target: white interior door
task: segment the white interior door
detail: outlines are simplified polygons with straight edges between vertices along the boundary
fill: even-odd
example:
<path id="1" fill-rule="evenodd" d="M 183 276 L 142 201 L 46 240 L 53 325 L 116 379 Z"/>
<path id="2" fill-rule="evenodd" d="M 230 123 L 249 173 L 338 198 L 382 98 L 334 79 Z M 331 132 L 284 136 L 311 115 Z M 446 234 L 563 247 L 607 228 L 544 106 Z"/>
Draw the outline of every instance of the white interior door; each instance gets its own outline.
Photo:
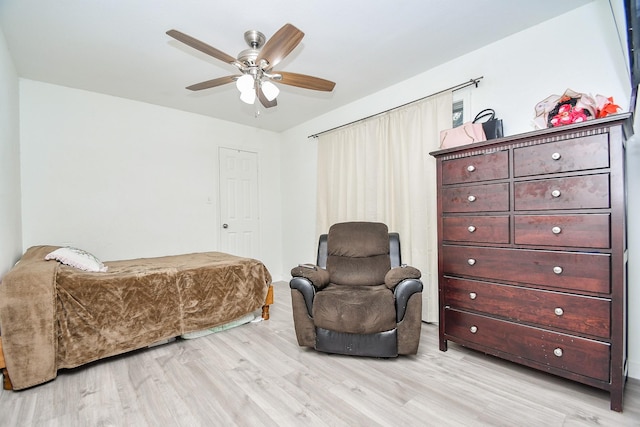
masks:
<path id="1" fill-rule="evenodd" d="M 257 153 L 220 147 L 219 152 L 220 189 L 221 251 L 244 257 L 260 258 L 260 235 L 258 202 L 259 198 L 258 187 L 258 166 Z"/>

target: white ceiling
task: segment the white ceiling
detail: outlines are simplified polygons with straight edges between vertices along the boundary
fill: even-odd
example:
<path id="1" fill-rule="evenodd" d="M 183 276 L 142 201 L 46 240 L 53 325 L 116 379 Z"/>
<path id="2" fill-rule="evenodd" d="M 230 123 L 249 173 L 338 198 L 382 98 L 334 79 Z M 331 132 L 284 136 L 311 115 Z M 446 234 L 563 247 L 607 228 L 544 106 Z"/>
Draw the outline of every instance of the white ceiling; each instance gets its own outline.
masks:
<path id="1" fill-rule="evenodd" d="M 490 43 L 580 6 L 587 4 L 590 0 L 455 0 L 280 0 L 244 2 L 225 0 L 0 0 L 0 23 L 19 76 L 25 78 L 166 106 L 273 131 L 282 131 L 406 79 Z M 336 88 L 330 94 L 281 85 L 278 106 L 267 110 L 242 103 L 233 84 L 197 92 L 188 91 L 184 87 L 202 81 L 237 73 L 235 68 L 183 45 L 165 34 L 170 28 L 182 31 L 232 56 L 247 48 L 242 35 L 248 29 L 260 30 L 268 38 L 285 23 L 292 23 L 306 34 L 299 46 L 274 69 L 312 75 L 336 82 Z"/>

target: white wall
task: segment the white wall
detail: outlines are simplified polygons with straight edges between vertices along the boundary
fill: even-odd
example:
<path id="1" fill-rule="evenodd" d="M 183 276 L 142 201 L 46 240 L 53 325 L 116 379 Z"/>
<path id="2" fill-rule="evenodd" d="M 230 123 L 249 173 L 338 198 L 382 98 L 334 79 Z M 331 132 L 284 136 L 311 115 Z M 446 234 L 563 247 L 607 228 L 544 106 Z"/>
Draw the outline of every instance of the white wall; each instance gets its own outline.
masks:
<path id="1" fill-rule="evenodd" d="M 19 102 L 18 77 L 4 38 L 4 34 L 0 27 L 0 169 L 0 278 L 10 269 L 22 253 L 21 236 L 20 181 L 19 115 Z"/>
<path id="2" fill-rule="evenodd" d="M 90 251 L 103 260 L 109 260 L 219 250 L 218 147 L 238 148 L 258 153 L 262 240 L 260 257 L 276 279 L 281 277 L 280 166 L 279 135 L 198 115 L 133 101 L 29 80 L 20 79 L 21 120 L 23 243 L 25 249 L 38 244 L 73 245 Z"/>
<path id="3" fill-rule="evenodd" d="M 472 117 L 483 108 L 492 107 L 504 121 L 504 132 L 508 135 L 531 131 L 535 104 L 551 94 L 561 94 L 567 88 L 582 92 L 610 96 L 628 112 L 630 89 L 626 70 L 625 47 L 621 46 L 608 1 L 598 0 L 581 8 L 514 35 L 414 77 L 401 83 L 294 128 L 283 134 L 283 164 L 287 164 L 282 176 L 283 200 L 283 258 L 285 271 L 297 264 L 314 260 L 317 240 L 315 228 L 316 166 L 317 142 L 307 136 L 405 103 L 479 76 L 485 76 L 477 89 L 470 89 Z M 629 303 L 630 311 L 629 338 L 630 375 L 640 379 L 640 316 L 632 313 L 640 304 L 640 291 L 635 284 L 640 278 L 640 226 L 629 220 Z M 640 153 L 636 142 L 631 145 L 628 163 L 629 173 L 629 218 L 640 218 Z"/>

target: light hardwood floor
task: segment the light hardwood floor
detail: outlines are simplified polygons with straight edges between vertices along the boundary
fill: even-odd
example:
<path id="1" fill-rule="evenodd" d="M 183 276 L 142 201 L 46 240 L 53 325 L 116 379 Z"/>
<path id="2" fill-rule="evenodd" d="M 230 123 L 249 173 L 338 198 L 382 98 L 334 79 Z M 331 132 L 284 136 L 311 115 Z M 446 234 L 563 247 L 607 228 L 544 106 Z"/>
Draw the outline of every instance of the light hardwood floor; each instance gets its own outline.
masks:
<path id="1" fill-rule="evenodd" d="M 329 355 L 298 347 L 295 338 L 288 285 L 284 282 L 275 284 L 275 300 L 269 321 L 249 324 L 194 340 L 183 340 L 94 363 L 85 367 L 60 372 L 56 380 L 34 388 L 18 392 L 4 391 L 0 396 L 0 426 L 356 426 L 640 426 L 640 380 L 630 380 L 626 386 L 624 414 L 610 411 L 607 393 L 468 350 L 451 343 L 447 352 L 438 351 L 437 326 L 424 323 L 418 356 L 387 360 Z"/>

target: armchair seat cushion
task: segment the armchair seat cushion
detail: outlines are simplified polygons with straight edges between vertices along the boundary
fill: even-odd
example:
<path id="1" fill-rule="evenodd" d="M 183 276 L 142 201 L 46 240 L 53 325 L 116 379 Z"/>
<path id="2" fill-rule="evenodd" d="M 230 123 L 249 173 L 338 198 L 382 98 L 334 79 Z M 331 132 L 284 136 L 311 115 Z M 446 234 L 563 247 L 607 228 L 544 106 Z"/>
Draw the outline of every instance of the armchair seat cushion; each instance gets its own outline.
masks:
<path id="1" fill-rule="evenodd" d="M 396 328 L 396 312 L 393 293 L 386 285 L 364 286 L 352 286 L 329 284 L 323 291 L 316 294 L 313 306 L 313 318 L 316 327 L 340 332 L 356 334 L 367 334 L 383 332 Z"/>

